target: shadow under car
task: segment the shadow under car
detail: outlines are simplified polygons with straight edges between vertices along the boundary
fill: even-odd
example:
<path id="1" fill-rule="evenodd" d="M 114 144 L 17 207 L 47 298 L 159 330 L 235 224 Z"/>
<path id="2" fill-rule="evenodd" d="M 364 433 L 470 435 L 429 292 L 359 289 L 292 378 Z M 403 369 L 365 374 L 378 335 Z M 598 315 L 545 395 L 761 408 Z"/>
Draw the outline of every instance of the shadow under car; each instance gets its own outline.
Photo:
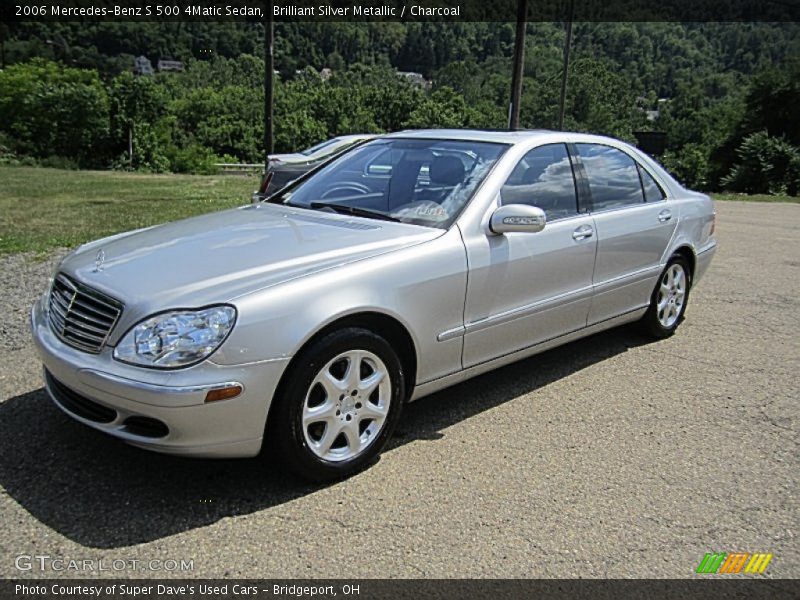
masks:
<path id="1" fill-rule="evenodd" d="M 247 514 L 277 506 L 325 487 L 298 481 L 260 458 L 236 460 L 197 460 L 158 454 L 134 448 L 69 419 L 53 405 L 43 388 L 11 398 L 0 404 L 0 483 L 8 495 L 47 527 L 86 547 L 117 548 L 150 541 L 214 523 L 225 517 Z M 648 341 L 627 327 L 607 331 L 507 366 L 445 390 L 407 406 L 393 438 L 389 441 L 383 460 L 392 460 L 391 452 L 411 441 L 444 439 L 446 428 Z"/>

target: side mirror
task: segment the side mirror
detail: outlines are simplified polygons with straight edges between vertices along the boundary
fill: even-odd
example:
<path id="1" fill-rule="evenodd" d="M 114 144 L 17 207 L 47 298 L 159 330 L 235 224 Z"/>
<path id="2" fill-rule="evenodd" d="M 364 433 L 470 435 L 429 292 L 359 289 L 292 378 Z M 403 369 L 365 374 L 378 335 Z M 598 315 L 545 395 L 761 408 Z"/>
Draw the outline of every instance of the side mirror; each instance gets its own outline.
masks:
<path id="1" fill-rule="evenodd" d="M 546 216 L 544 211 L 538 207 L 521 204 L 511 204 L 502 206 L 495 210 L 491 216 L 489 226 L 491 231 L 496 234 L 502 234 L 510 232 L 522 232 L 535 233 L 543 230 L 546 223 Z"/>

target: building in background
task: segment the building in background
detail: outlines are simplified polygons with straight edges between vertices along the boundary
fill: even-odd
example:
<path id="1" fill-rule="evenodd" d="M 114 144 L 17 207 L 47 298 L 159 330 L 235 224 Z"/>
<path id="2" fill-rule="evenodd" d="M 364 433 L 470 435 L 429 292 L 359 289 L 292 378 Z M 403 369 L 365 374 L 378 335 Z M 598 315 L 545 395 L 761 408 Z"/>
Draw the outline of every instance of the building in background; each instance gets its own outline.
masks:
<path id="1" fill-rule="evenodd" d="M 184 64 L 179 61 L 159 59 L 157 63 L 157 68 L 159 72 L 182 71 L 184 70 Z"/>
<path id="2" fill-rule="evenodd" d="M 134 58 L 134 70 L 137 75 L 145 75 L 149 76 L 154 74 L 154 70 L 151 61 L 146 57 L 142 55 Z"/>

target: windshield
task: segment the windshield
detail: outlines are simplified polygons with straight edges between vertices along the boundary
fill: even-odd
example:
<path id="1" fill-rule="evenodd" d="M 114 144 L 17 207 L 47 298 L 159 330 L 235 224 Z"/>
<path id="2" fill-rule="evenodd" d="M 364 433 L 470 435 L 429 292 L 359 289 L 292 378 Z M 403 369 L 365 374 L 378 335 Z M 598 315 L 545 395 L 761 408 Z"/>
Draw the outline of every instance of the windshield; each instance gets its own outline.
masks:
<path id="1" fill-rule="evenodd" d="M 319 143 L 304 150 L 299 153 L 303 155 L 309 156 L 326 147 L 335 143 L 340 140 L 337 138 L 333 138 Z"/>
<path id="2" fill-rule="evenodd" d="M 369 216 L 446 229 L 452 223 L 471 198 L 475 190 L 508 146 L 496 143 L 432 139 L 389 138 L 376 140 L 357 147 L 297 183 L 286 188 L 271 198 L 270 202 L 315 209 Z"/>

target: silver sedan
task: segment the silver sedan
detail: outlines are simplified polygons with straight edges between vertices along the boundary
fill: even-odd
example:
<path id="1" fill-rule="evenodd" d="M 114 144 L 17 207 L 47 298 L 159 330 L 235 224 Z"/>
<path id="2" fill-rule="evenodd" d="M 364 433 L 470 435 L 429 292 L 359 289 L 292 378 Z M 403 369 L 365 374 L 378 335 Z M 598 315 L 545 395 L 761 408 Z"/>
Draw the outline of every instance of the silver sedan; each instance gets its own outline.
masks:
<path id="1" fill-rule="evenodd" d="M 690 291 L 706 270 L 715 251 L 713 203 L 707 196 L 685 189 L 649 157 L 621 141 L 597 136 L 542 131 L 508 132 L 431 130 L 394 133 L 358 146 L 278 192 L 265 202 L 110 237 L 80 247 L 59 264 L 51 285 L 32 309 L 32 332 L 44 365 L 46 388 L 56 405 L 76 420 L 142 448 L 196 457 L 247 457 L 265 450 L 294 472 L 320 481 L 344 476 L 374 461 L 397 424 L 403 404 L 497 367 L 608 328 L 635 322 L 652 337 L 671 336 L 683 319 Z"/>

